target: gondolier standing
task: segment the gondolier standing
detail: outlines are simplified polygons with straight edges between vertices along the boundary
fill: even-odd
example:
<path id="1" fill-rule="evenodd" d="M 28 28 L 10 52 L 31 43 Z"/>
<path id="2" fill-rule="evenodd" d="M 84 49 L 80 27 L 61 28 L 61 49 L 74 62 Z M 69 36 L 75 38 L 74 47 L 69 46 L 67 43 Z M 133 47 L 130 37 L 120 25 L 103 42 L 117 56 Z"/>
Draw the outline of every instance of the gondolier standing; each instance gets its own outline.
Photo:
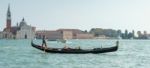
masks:
<path id="1" fill-rule="evenodd" d="M 46 40 L 44 39 L 46 39 L 45 35 L 43 35 L 42 42 L 42 48 L 44 45 L 46 49 L 47 47 Z"/>

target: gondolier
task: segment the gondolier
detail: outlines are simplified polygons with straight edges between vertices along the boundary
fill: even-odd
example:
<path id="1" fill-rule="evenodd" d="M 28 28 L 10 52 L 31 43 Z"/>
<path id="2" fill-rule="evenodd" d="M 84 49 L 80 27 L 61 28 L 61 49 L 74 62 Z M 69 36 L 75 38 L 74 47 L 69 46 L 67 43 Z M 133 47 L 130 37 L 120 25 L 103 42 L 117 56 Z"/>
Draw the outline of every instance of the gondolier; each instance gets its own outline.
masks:
<path id="1" fill-rule="evenodd" d="M 43 35 L 42 42 L 42 48 L 44 45 L 46 49 L 47 47 L 46 40 L 44 39 L 46 39 L 45 35 Z"/>

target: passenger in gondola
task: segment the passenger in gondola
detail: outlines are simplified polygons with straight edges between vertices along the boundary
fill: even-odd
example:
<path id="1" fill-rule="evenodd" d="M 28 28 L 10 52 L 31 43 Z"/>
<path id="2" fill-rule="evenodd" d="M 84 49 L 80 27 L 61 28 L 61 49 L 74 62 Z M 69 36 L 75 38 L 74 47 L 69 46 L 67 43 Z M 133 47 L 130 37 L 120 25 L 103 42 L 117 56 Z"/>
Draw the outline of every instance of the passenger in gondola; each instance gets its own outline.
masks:
<path id="1" fill-rule="evenodd" d="M 82 47 L 78 46 L 73 49 L 75 49 L 80 50 L 81 48 Z"/>
<path id="2" fill-rule="evenodd" d="M 79 49 L 81 49 L 79 45 L 77 49 L 81 50 Z"/>
<path id="3" fill-rule="evenodd" d="M 65 44 L 63 49 L 68 49 L 67 45 Z"/>
<path id="4" fill-rule="evenodd" d="M 46 49 L 47 47 L 46 40 L 46 36 L 44 35 L 43 34 L 42 43 L 42 48 L 44 45 Z"/>

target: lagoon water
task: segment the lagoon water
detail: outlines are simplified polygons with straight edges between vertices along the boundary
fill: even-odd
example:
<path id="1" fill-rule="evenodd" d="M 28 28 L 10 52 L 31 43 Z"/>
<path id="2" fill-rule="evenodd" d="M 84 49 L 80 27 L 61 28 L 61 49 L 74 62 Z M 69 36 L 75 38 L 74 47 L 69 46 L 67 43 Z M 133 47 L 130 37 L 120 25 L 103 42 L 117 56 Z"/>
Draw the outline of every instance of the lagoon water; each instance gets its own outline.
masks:
<path id="1" fill-rule="evenodd" d="M 97 54 L 59 54 L 45 53 L 32 47 L 31 46 L 31 40 L 0 40 L 0 68 L 146 68 L 150 67 L 150 40 L 120 40 L 120 43 L 118 51 L 109 53 Z M 76 48 L 75 47 L 81 46 L 81 48 L 87 48 L 104 47 L 108 47 L 115 46 L 115 41 L 117 40 L 101 40 L 96 39 L 92 40 L 68 40 L 66 44 L 70 47 Z M 63 47 L 64 44 L 53 41 L 49 41 L 47 42 L 49 47 Z M 41 44 L 41 40 L 35 40 L 33 41 L 37 44 Z"/>

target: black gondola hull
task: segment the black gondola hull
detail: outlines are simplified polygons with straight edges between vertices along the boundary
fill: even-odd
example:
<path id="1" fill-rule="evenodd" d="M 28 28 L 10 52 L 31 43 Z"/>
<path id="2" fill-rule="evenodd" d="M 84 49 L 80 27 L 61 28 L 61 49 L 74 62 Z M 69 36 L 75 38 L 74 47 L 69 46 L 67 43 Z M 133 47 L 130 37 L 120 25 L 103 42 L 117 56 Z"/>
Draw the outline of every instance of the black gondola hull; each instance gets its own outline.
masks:
<path id="1" fill-rule="evenodd" d="M 33 47 L 40 50 L 50 53 L 61 53 L 74 54 L 79 54 L 92 53 L 100 53 L 113 52 L 118 50 L 118 43 L 116 46 L 107 48 L 100 48 L 86 49 L 81 49 L 67 48 L 68 49 L 60 48 L 46 48 L 39 45 L 37 45 L 32 42 L 31 43 L 32 47 Z"/>

